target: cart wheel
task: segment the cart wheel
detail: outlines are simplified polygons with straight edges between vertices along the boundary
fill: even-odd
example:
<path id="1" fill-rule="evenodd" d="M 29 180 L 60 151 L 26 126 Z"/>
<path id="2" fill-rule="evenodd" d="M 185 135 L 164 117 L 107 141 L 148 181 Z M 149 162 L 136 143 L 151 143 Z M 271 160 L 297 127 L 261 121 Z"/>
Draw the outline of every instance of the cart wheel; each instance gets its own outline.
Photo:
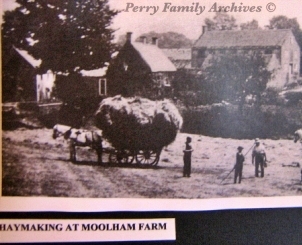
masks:
<path id="1" fill-rule="evenodd" d="M 124 154 L 119 153 L 117 156 L 117 160 L 119 164 L 127 164 L 128 162 L 128 156 Z"/>
<path id="2" fill-rule="evenodd" d="M 135 157 L 134 153 L 130 153 L 130 155 L 128 157 L 128 164 L 133 164 L 134 163 L 134 159 Z"/>
<path id="3" fill-rule="evenodd" d="M 117 153 L 117 159 L 118 163 L 123 164 L 131 164 L 133 162 L 134 158 L 134 154 L 127 150 L 122 150 Z"/>
<path id="4" fill-rule="evenodd" d="M 136 159 L 137 163 L 144 165 L 155 165 L 157 164 L 159 160 L 159 156 L 158 152 L 151 150 L 140 150 L 137 152 Z"/>
<path id="5" fill-rule="evenodd" d="M 109 162 L 115 164 L 117 164 L 118 163 L 117 152 L 113 151 L 115 152 L 111 152 L 109 155 Z"/>

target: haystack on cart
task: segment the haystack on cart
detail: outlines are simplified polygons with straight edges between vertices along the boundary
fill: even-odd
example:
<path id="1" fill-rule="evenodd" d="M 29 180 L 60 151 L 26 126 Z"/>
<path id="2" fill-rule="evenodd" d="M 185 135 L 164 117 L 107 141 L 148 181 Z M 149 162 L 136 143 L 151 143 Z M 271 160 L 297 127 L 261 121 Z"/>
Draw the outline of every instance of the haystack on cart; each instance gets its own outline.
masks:
<path id="1" fill-rule="evenodd" d="M 178 132 L 182 125 L 182 117 L 173 103 L 167 100 L 157 101 L 153 101 L 143 98 L 125 98 L 121 96 L 105 98 L 101 103 L 95 115 L 96 124 L 103 132 L 104 138 L 110 142 L 113 148 L 103 150 L 109 152 L 109 160 L 113 163 L 121 163 L 130 164 L 135 163 L 145 165 L 157 165 L 159 161 L 162 149 L 174 141 Z"/>

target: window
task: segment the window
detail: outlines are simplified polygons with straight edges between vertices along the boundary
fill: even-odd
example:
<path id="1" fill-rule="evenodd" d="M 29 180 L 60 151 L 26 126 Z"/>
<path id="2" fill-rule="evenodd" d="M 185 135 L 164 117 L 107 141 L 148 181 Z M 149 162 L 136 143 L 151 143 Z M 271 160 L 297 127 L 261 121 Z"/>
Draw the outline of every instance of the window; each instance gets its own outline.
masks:
<path id="1" fill-rule="evenodd" d="M 206 49 L 200 49 L 198 52 L 198 57 L 201 58 L 205 58 L 206 56 Z"/>
<path id="2" fill-rule="evenodd" d="M 168 77 L 165 77 L 163 81 L 163 85 L 166 87 L 170 87 L 171 86 L 171 82 Z"/>
<path id="3" fill-rule="evenodd" d="M 99 95 L 107 95 L 107 83 L 106 79 L 99 79 Z"/>
<path id="4" fill-rule="evenodd" d="M 265 49 L 265 53 L 264 51 L 265 55 L 269 55 L 273 53 L 273 50 L 271 49 Z"/>
<path id="5" fill-rule="evenodd" d="M 292 74 L 293 74 L 293 64 L 291 62 L 289 65 L 289 73 Z"/>

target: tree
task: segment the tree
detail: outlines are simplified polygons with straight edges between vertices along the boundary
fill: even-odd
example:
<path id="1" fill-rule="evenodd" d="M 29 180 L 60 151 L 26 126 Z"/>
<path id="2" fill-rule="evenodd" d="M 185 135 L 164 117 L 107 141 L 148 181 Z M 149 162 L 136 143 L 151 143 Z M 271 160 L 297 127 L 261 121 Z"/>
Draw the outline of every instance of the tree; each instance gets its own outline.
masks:
<path id="1" fill-rule="evenodd" d="M 214 30 L 233 30 L 237 29 L 236 19 L 232 16 L 231 16 L 224 12 L 216 12 L 216 14 L 212 20 L 208 18 L 206 18 L 204 22 L 207 27 L 207 28 L 209 31 Z"/>
<path id="2" fill-rule="evenodd" d="M 189 48 L 191 47 L 193 42 L 184 35 L 179 33 L 173 32 L 159 33 L 152 31 L 151 32 L 142 34 L 141 36 L 145 36 L 146 37 L 148 42 L 152 42 L 151 41 L 153 37 L 157 37 L 158 39 L 158 44 L 159 48 Z M 139 41 L 139 37 L 138 39 L 135 41 Z"/>
<path id="3" fill-rule="evenodd" d="M 34 58 L 43 60 L 40 69 L 44 71 L 50 69 L 56 72 L 77 72 L 83 69 L 88 70 L 103 67 L 105 63 L 109 61 L 116 47 L 112 43 L 114 30 L 110 28 L 113 17 L 119 12 L 109 9 L 108 0 L 97 0 L 93 1 L 77 0 L 70 1 L 66 0 L 59 1 L 55 0 L 16 0 L 19 5 L 15 10 L 5 13 L 2 28 L 3 52 L 7 54 L 10 47 L 14 46 L 18 48 L 27 50 Z"/>
<path id="4" fill-rule="evenodd" d="M 120 34 L 116 43 L 117 47 L 120 49 L 125 43 L 127 39 L 126 36 L 126 34 L 122 34 L 121 36 Z"/>
<path id="5" fill-rule="evenodd" d="M 215 56 L 209 60 L 209 64 L 204 71 L 204 79 L 206 88 L 212 101 L 210 102 L 220 102 L 224 100 L 231 102 L 239 101 L 239 109 L 241 110 L 247 95 L 255 95 L 259 104 L 260 102 L 261 93 L 266 89 L 267 83 L 271 77 L 273 71 L 268 71 L 266 62 L 260 54 L 249 55 L 239 54 L 237 55 L 227 55 Z"/>
<path id="6" fill-rule="evenodd" d="M 253 19 L 252 21 L 240 24 L 240 29 L 243 30 L 253 30 L 260 29 L 258 22 L 258 21 Z"/>
<path id="7" fill-rule="evenodd" d="M 269 24 L 270 22 L 269 27 L 272 29 L 290 29 L 295 33 L 300 31 L 300 27 L 298 22 L 296 18 L 291 18 L 291 19 L 285 16 L 281 15 L 277 16 L 276 16 L 271 19 L 270 18 Z"/>
<path id="8" fill-rule="evenodd" d="M 274 29 L 291 29 L 300 47 L 302 48 L 302 31 L 300 28 L 300 26 L 296 18 L 289 18 L 285 16 L 282 15 L 276 16 L 269 20 L 269 28 Z"/>

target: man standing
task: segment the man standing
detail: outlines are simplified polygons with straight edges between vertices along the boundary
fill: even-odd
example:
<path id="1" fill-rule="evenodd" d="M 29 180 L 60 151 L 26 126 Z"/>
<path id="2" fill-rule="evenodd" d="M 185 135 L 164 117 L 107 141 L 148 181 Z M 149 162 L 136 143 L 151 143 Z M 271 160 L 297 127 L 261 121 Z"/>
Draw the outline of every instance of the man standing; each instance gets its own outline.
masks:
<path id="1" fill-rule="evenodd" d="M 259 167 L 260 165 L 261 177 L 264 177 L 264 167 L 266 163 L 267 159 L 266 160 L 266 155 L 264 147 L 260 144 L 260 141 L 257 137 L 255 140 L 255 144 L 256 144 L 254 148 L 253 147 L 252 158 L 252 163 L 253 165 L 255 161 L 255 176 L 258 177 Z"/>
<path id="2" fill-rule="evenodd" d="M 193 150 L 191 145 L 190 144 L 192 140 L 191 137 L 187 137 L 185 145 L 185 150 L 183 150 L 184 154 L 183 161 L 184 159 L 184 166 L 183 173 L 183 177 L 190 177 L 191 171 L 191 158 L 192 152 Z"/>
<path id="3" fill-rule="evenodd" d="M 242 153 L 243 147 L 239 146 L 237 149 L 238 151 L 236 155 L 235 173 L 234 180 L 234 185 L 237 181 L 237 177 L 239 177 L 239 182 L 237 183 L 241 183 L 242 173 L 243 167 L 243 163 L 245 159 L 244 155 Z"/>

